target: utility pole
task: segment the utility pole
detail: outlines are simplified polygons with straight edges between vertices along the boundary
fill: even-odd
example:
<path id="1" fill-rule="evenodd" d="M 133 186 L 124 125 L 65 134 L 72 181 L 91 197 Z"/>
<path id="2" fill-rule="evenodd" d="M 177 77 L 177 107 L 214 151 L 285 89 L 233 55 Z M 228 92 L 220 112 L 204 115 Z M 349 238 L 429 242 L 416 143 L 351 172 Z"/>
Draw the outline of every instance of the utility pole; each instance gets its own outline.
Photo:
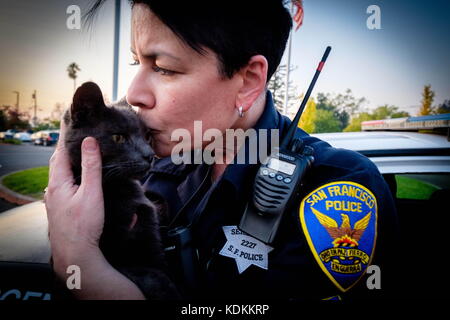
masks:
<path id="1" fill-rule="evenodd" d="M 19 102 L 20 92 L 16 91 L 13 91 L 13 94 L 14 92 L 17 96 L 16 103 L 16 112 L 19 113 Z"/>
<path id="2" fill-rule="evenodd" d="M 112 100 L 115 101 L 117 100 L 118 88 L 119 59 L 120 35 L 120 27 L 121 5 L 121 0 L 115 0 L 115 15 L 114 38 L 114 46 L 113 69 L 113 89 Z"/>
<path id="3" fill-rule="evenodd" d="M 32 121 L 34 126 L 35 125 L 37 124 L 37 100 L 36 91 L 35 89 L 32 95 L 32 97 L 34 101 L 34 116 Z"/>
<path id="4" fill-rule="evenodd" d="M 288 109 L 289 95 L 289 91 L 290 71 L 291 51 L 292 43 L 293 31 L 291 31 L 288 40 L 288 49 L 287 62 L 286 66 L 287 66 L 286 70 L 285 89 L 285 97 L 284 101 L 283 114 L 287 116 Z M 291 0 L 290 12 L 292 15 L 293 9 L 293 4 Z"/>

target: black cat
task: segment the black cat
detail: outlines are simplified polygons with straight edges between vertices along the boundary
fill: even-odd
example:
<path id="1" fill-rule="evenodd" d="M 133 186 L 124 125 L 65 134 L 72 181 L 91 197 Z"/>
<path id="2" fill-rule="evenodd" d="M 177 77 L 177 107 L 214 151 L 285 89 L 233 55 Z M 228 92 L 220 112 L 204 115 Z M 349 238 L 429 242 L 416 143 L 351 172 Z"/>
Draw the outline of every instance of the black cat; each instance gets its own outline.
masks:
<path id="1" fill-rule="evenodd" d="M 166 273 L 166 268 L 159 230 L 159 215 L 162 210 L 147 198 L 139 181 L 149 171 L 154 153 L 149 143 L 150 133 L 133 109 L 123 100 L 117 105 L 107 107 L 104 102 L 100 88 L 94 82 L 87 82 L 76 90 L 71 108 L 63 117 L 67 128 L 65 142 L 70 158 L 76 185 L 81 183 L 81 142 L 87 136 L 95 137 L 100 147 L 102 159 L 102 177 L 105 211 L 104 229 L 100 239 L 100 248 L 108 262 L 135 283 L 142 291 L 147 298 L 152 300 L 173 299 L 178 297 L 176 290 Z"/>

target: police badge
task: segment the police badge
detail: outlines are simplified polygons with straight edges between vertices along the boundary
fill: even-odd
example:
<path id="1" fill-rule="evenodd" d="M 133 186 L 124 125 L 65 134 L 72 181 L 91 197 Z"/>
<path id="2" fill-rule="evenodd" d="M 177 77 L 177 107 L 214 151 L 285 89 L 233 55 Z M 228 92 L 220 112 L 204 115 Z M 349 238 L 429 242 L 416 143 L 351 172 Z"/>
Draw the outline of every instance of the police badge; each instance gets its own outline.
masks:
<path id="1" fill-rule="evenodd" d="M 316 260 L 321 268 L 329 278 L 341 291 L 345 292 L 357 283 L 369 266 L 374 252 L 377 232 L 377 201 L 372 192 L 358 183 L 347 181 L 337 181 L 319 187 L 305 197 L 301 204 L 299 214 L 302 228 L 311 250 Z"/>

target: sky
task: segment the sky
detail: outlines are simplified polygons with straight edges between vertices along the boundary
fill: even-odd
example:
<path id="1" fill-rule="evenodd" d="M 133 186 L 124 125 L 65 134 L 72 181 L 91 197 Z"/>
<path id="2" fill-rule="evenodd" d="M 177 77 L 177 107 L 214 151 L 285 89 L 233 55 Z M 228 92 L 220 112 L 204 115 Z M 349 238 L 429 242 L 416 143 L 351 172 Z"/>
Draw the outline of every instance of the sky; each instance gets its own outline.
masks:
<path id="1" fill-rule="evenodd" d="M 413 115 L 418 113 L 423 86 L 429 83 L 436 94 L 434 103 L 438 104 L 450 98 L 450 0 L 419 1 L 415 0 L 304 0 L 305 16 L 303 26 L 293 34 L 291 64 L 297 68 L 290 75 L 298 94 L 306 91 L 326 46 L 332 46 L 331 53 L 313 92 L 313 98 L 319 92 L 339 94 L 350 88 L 356 98 L 365 97 L 368 102 L 363 106 L 367 111 L 383 104 L 395 105 Z M 66 22 L 70 15 L 66 11 L 71 4 L 79 6 L 82 14 L 86 12 L 93 0 L 44 0 L 38 1 L 16 0 L 0 0 L 0 105 L 16 105 L 16 95 L 12 91 L 20 91 L 20 111 L 32 111 L 32 92 L 37 90 L 38 117 L 48 116 L 57 103 L 69 107 L 73 92 L 73 80 L 68 77 L 66 67 L 74 61 L 81 67 L 76 85 L 93 80 L 98 83 L 108 99 L 112 97 L 114 2 L 110 0 L 103 8 L 91 28 L 82 25 L 80 30 L 67 29 Z M 137 68 L 129 66 L 131 59 L 129 38 L 130 32 L 130 10 L 127 1 L 122 1 L 119 82 L 119 97 L 124 96 Z M 371 5 L 377 5 L 380 9 L 381 29 L 370 30 L 365 23 L 370 15 L 366 10 Z"/>

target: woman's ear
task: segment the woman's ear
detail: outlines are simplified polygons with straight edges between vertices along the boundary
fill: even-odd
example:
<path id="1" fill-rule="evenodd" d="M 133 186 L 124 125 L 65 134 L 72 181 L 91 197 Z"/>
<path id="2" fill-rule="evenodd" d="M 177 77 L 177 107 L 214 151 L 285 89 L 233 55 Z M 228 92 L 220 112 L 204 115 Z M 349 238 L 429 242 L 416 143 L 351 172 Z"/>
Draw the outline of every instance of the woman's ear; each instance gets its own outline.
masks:
<path id="1" fill-rule="evenodd" d="M 245 66 L 238 72 L 242 78 L 242 84 L 240 89 L 236 98 L 236 106 L 242 106 L 244 112 L 248 111 L 248 110 L 253 104 L 260 95 L 266 88 L 267 76 L 268 64 L 267 60 L 264 56 L 260 55 L 256 55 L 251 57 L 247 65 Z"/>

